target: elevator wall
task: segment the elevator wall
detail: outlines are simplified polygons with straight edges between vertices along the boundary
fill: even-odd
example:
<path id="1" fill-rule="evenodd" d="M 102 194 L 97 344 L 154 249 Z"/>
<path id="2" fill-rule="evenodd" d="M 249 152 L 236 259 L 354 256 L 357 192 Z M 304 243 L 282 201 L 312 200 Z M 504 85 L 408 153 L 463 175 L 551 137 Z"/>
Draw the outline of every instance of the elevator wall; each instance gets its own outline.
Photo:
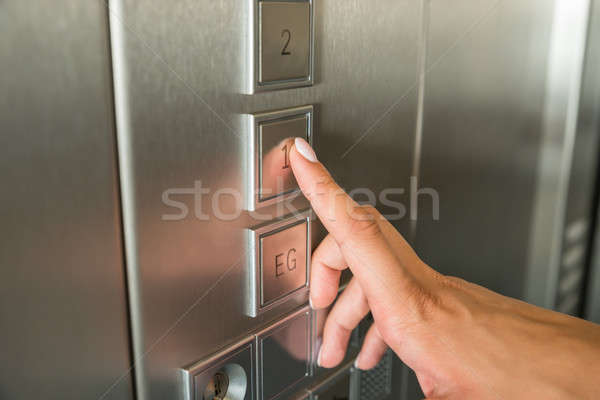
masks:
<path id="1" fill-rule="evenodd" d="M 58 0 L 54 1 L 0 1 L 0 179 L 2 186 L 0 197 L 0 269 L 0 329 L 2 340 L 0 362 L 0 399 L 133 399 L 129 346 L 128 323 L 118 187 L 107 13 L 105 5 L 98 1 Z"/>

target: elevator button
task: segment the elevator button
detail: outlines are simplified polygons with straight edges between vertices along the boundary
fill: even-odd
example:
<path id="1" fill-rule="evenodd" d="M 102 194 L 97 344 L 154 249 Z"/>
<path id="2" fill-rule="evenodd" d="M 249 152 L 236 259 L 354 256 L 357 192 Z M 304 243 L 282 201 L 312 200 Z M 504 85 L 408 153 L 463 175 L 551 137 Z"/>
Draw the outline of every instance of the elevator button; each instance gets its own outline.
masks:
<path id="1" fill-rule="evenodd" d="M 302 78 L 308 77 L 310 60 L 310 2 L 269 2 L 261 1 L 259 5 L 260 25 L 260 64 L 259 73 L 261 83 Z"/>
<path id="2" fill-rule="evenodd" d="M 306 255 L 307 221 L 302 221 L 286 227 L 279 231 L 267 234 L 260 237 L 261 263 L 261 306 L 265 306 L 287 294 L 306 286 L 307 281 L 306 276 Z"/>
<path id="3" fill-rule="evenodd" d="M 277 398 L 287 398 L 299 389 L 301 384 L 311 375 L 311 312 L 309 308 L 305 308 L 278 322 L 257 335 L 259 390 L 259 400 L 271 400 Z"/>
<path id="4" fill-rule="evenodd" d="M 253 16 L 250 37 L 255 42 L 248 47 L 251 51 L 250 57 L 251 69 L 251 78 L 250 94 L 259 91 L 311 85 L 313 81 L 313 0 L 254 0 L 254 11 L 249 15 Z"/>
<path id="5" fill-rule="evenodd" d="M 308 290 L 308 280 L 310 253 L 310 215 L 308 211 L 300 215 L 278 221 L 263 227 L 248 231 L 249 252 L 250 258 L 248 275 L 250 292 L 247 298 L 248 303 L 247 308 L 248 315 L 255 317 L 260 313 L 276 305 L 286 301 L 291 296 L 302 293 L 306 294 Z"/>
<path id="6" fill-rule="evenodd" d="M 252 211 L 264 206 L 295 196 L 299 193 L 299 188 L 290 166 L 289 153 L 295 137 L 301 137 L 312 143 L 312 126 L 313 106 L 305 106 L 289 109 L 250 115 L 250 132 L 248 136 L 249 142 L 246 146 L 248 153 L 248 165 L 246 165 L 248 173 L 246 208 Z"/>

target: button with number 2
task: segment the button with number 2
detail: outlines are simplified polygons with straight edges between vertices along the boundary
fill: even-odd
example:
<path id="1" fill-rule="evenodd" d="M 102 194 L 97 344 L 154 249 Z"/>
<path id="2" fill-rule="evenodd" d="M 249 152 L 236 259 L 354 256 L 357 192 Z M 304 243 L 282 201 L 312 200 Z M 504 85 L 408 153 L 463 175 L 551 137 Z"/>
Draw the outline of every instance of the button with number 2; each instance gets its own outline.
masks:
<path id="1" fill-rule="evenodd" d="M 251 24 L 253 32 L 251 36 L 253 40 L 251 60 L 253 71 L 251 92 L 311 85 L 313 80 L 313 0 L 252 0 L 254 5 L 254 19 Z"/>

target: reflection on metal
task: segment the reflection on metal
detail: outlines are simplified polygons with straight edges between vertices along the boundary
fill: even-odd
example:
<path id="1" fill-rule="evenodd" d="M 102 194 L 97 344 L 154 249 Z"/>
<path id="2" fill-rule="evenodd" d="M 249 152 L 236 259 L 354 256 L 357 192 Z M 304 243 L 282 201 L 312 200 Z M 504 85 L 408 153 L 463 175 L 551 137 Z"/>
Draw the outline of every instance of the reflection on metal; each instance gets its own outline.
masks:
<path id="1" fill-rule="evenodd" d="M 569 270 L 578 267 L 582 267 L 584 260 L 586 248 L 586 243 L 579 243 L 581 244 L 576 244 L 569 247 L 564 250 L 562 258 L 562 266 L 565 270 Z"/>
<path id="2" fill-rule="evenodd" d="M 304 308 L 272 325 L 256 335 L 257 348 L 258 400 L 284 399 L 288 395 L 300 389 L 302 384 L 312 373 L 312 353 L 313 343 L 311 309 Z"/>
<path id="3" fill-rule="evenodd" d="M 584 239 L 588 233 L 589 221 L 585 219 L 580 219 L 569 224 L 565 231 L 565 240 L 569 243 L 578 242 Z"/>
<path id="4" fill-rule="evenodd" d="M 538 178 L 534 211 L 533 229 L 531 230 L 526 300 L 542 306 L 552 308 L 556 306 L 556 300 L 560 269 L 560 260 L 564 231 L 569 181 L 572 166 L 577 124 L 590 4 L 590 0 L 556 0 L 548 64 L 544 115 L 543 136 L 538 167 Z"/>
<path id="5" fill-rule="evenodd" d="M 311 145 L 313 141 L 313 105 L 254 114 L 245 116 L 248 133 L 243 141 L 246 149 L 245 169 L 243 173 L 246 179 L 245 192 L 245 208 L 251 211 L 286 200 L 292 199 L 300 193 L 297 183 L 293 175 L 289 162 L 289 153 L 294 137 L 304 137 Z"/>
<path id="6" fill-rule="evenodd" d="M 340 366 L 336 371 L 308 389 L 310 395 L 309 400 L 359 400 L 358 393 L 356 387 L 357 381 L 356 376 L 357 370 L 352 366 L 353 360 Z M 363 398 L 366 400 L 370 398 Z"/>

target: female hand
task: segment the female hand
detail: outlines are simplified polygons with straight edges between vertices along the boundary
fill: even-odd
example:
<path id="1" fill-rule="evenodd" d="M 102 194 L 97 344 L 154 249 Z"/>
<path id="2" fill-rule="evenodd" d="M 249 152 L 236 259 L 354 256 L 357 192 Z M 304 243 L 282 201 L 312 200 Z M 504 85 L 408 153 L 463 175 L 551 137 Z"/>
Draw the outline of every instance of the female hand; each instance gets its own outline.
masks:
<path id="1" fill-rule="evenodd" d="M 342 361 L 352 331 L 370 310 L 374 318 L 356 362 L 357 369 L 370 369 L 376 365 L 388 346 L 415 372 L 424 393 L 429 399 L 531 399 L 600 398 L 600 385 L 595 381 L 600 375 L 600 329 L 597 325 L 502 296 L 479 286 L 437 273 L 420 259 L 404 239 L 374 208 L 359 206 L 336 184 L 305 141 L 297 138 L 290 152 L 291 166 L 301 189 L 329 233 L 313 254 L 311 278 L 311 306 L 317 309 L 329 306 L 336 299 L 341 271 L 349 267 L 354 276 L 333 307 L 326 321 L 318 363 L 324 367 L 333 367 Z"/>

